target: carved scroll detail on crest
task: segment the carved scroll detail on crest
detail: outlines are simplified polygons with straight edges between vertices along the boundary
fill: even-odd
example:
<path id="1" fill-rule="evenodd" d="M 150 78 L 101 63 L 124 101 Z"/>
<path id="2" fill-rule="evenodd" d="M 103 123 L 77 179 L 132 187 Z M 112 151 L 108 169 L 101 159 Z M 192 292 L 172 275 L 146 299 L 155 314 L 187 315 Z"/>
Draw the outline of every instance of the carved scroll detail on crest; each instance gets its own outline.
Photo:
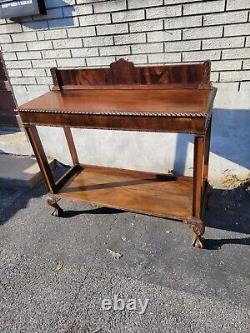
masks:
<path id="1" fill-rule="evenodd" d="M 111 73 L 112 79 L 112 84 L 134 84 L 139 83 L 138 80 L 137 74 L 138 72 L 133 63 L 128 61 L 124 59 L 119 59 L 119 60 L 110 64 Z"/>
<path id="2" fill-rule="evenodd" d="M 212 61 L 208 60 L 206 61 L 205 61 L 203 65 L 204 69 L 203 74 L 203 83 L 209 83 L 210 81 L 211 64 L 211 62 Z"/>

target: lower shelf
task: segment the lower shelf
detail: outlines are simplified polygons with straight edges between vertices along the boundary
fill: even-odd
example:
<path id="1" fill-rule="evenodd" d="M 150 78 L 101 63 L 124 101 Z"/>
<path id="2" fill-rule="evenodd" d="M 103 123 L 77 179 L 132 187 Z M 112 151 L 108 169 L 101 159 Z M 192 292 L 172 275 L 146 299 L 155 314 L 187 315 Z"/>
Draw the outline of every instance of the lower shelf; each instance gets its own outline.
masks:
<path id="1" fill-rule="evenodd" d="M 113 208 L 145 214 L 181 220 L 192 217 L 192 177 L 178 177 L 142 172 L 100 167 L 89 166 L 83 167 L 75 173 L 61 189 L 58 194 L 67 199 L 85 202 Z"/>
<path id="2" fill-rule="evenodd" d="M 77 172 L 62 188 L 58 194 L 62 197 L 72 200 L 80 201 L 118 209 L 162 217 L 182 220 L 192 216 L 192 178 L 188 177 L 177 177 L 165 175 L 109 168 L 102 167 L 82 166 L 82 169 Z"/>

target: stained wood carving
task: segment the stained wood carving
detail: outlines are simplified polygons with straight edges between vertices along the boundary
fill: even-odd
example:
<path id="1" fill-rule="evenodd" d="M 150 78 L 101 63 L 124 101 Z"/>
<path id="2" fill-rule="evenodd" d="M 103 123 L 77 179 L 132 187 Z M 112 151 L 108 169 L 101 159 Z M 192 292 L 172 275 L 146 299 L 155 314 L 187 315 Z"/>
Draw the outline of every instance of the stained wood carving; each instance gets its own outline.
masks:
<path id="1" fill-rule="evenodd" d="M 177 65 L 157 66 L 135 67 L 134 64 L 123 59 L 119 59 L 118 61 L 112 63 L 109 68 L 105 68 L 91 69 L 87 68 L 79 69 L 51 69 L 52 76 L 54 84 L 54 89 L 74 89 L 76 85 L 80 88 L 90 89 L 91 86 L 96 86 L 100 87 L 105 86 L 106 89 L 115 85 L 117 89 L 121 85 L 126 85 L 126 89 L 128 89 L 130 85 L 137 85 L 139 86 L 152 84 L 153 85 L 192 85 L 197 87 L 209 84 L 210 74 L 210 61 L 196 64 L 183 64 Z"/>

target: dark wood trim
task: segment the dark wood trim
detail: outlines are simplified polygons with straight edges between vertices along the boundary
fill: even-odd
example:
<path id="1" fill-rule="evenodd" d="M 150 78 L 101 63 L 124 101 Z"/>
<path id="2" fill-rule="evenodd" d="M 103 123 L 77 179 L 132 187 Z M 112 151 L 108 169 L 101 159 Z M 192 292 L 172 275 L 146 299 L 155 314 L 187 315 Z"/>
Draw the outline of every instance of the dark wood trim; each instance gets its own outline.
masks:
<path id="1" fill-rule="evenodd" d="M 204 151 L 204 136 L 195 136 L 194 139 L 194 150 L 193 183 L 193 216 L 199 219 L 201 219 L 202 198 L 203 188 L 203 173 Z"/>
<path id="2" fill-rule="evenodd" d="M 27 134 L 29 138 L 31 144 L 38 163 L 41 171 L 43 175 L 48 192 L 53 193 L 57 192 L 56 191 L 56 187 L 52 174 L 50 167 L 41 142 L 36 126 L 32 125 L 33 126 L 25 127 L 25 129 Z"/>
<path id="3" fill-rule="evenodd" d="M 61 177 L 60 177 L 58 181 L 56 181 L 56 186 L 55 184 L 56 190 L 56 194 L 71 178 L 71 177 L 78 173 L 78 172 L 82 170 L 82 167 L 78 164 L 73 166 Z"/>
<path id="4" fill-rule="evenodd" d="M 210 84 L 189 84 L 185 85 L 181 84 L 158 84 L 150 85 L 136 84 L 126 85 L 121 84 L 117 85 L 93 85 L 89 86 L 73 85 L 64 85 L 60 86 L 56 83 L 53 88 L 53 90 L 106 90 L 110 90 L 114 89 L 121 90 L 128 90 L 132 89 L 143 90 L 151 90 L 174 89 L 178 88 L 187 89 L 213 89 Z"/>
<path id="5" fill-rule="evenodd" d="M 212 116 L 208 126 L 205 137 L 205 141 L 204 156 L 204 181 L 207 181 L 208 179 L 209 161 L 210 144 L 211 138 L 211 132 L 212 118 Z"/>
<path id="6" fill-rule="evenodd" d="M 78 156 L 74 142 L 74 141 L 71 129 L 70 127 L 64 127 L 64 131 L 65 135 L 68 145 L 72 160 L 73 164 L 74 165 L 79 164 L 79 161 Z"/>

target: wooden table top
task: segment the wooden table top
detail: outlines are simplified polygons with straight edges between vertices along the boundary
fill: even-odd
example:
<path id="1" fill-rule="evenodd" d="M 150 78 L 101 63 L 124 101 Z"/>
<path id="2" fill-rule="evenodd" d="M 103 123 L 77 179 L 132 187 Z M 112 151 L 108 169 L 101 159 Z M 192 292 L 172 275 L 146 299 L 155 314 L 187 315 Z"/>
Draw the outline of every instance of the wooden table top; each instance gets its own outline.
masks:
<path id="1" fill-rule="evenodd" d="M 158 116 L 173 117 L 177 116 L 190 117 L 202 117 L 206 118 L 209 114 L 210 107 L 215 94 L 215 89 L 174 88 L 170 89 L 163 88 L 155 89 L 138 89 L 104 89 L 76 90 L 54 91 L 49 92 L 33 100 L 18 107 L 18 112 L 31 112 L 54 113 L 64 114 L 64 113 L 97 115 L 98 114 L 103 115 Z"/>

